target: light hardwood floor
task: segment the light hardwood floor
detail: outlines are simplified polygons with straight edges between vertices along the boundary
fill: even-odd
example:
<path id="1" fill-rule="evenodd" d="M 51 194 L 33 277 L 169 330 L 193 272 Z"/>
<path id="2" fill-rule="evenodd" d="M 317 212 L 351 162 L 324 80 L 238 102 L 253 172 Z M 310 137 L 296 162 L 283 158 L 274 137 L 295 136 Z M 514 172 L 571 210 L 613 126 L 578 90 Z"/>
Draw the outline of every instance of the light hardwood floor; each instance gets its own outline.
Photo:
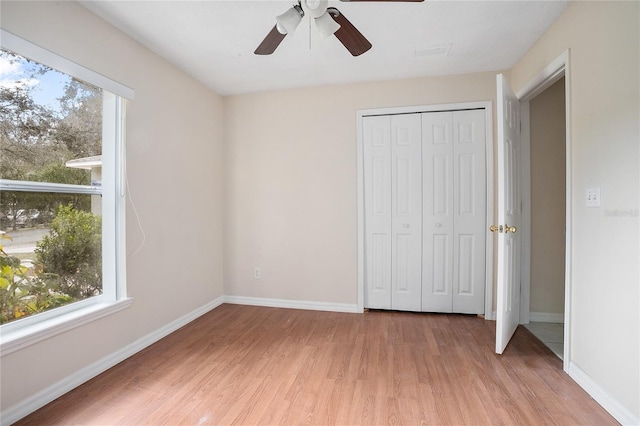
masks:
<path id="1" fill-rule="evenodd" d="M 562 371 L 561 361 L 522 326 L 517 330 L 510 345 L 502 356 L 494 354 L 495 323 L 472 316 L 371 311 L 361 314 L 334 313 L 233 305 L 223 305 L 25 418 L 19 424 L 111 425 L 130 424 L 172 425 L 187 424 L 289 425 L 297 424 L 347 425 L 401 424 L 412 425 L 550 424 L 569 425 L 597 425 L 618 424 Z"/>

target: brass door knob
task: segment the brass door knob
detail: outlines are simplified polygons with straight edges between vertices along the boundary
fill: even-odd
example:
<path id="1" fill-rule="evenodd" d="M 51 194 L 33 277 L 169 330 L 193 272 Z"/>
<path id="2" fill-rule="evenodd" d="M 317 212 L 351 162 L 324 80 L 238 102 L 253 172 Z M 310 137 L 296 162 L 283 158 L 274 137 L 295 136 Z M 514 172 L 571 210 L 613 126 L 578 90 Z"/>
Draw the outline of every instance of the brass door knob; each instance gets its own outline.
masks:
<path id="1" fill-rule="evenodd" d="M 511 226 L 505 225 L 505 231 L 503 232 L 507 233 L 511 232 L 512 233 L 516 233 L 517 229 L 515 226 Z"/>
<path id="2" fill-rule="evenodd" d="M 503 226 L 501 225 L 493 225 L 491 226 L 490 227 L 490 231 L 493 232 L 499 232 L 499 233 L 503 232 Z"/>

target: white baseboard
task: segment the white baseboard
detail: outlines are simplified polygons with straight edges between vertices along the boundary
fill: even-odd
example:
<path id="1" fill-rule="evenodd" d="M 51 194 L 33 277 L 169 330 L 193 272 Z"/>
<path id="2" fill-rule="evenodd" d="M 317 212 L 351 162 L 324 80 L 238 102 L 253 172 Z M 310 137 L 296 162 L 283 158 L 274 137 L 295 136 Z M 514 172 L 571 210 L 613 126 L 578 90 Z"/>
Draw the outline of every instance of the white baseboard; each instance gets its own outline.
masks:
<path id="1" fill-rule="evenodd" d="M 575 363 L 571 362 L 567 372 L 572 379 L 579 385 L 597 402 L 619 422 L 623 425 L 640 425 L 640 419 L 624 407 L 593 380 L 579 367 Z"/>
<path id="2" fill-rule="evenodd" d="M 357 307 L 357 304 L 346 304 L 319 302 L 279 299 L 261 298 L 238 296 L 224 296 L 224 303 L 258 306 L 308 310 L 327 311 L 335 312 L 356 313 L 360 312 Z"/>
<path id="3" fill-rule="evenodd" d="M 532 322 L 537 322 L 558 323 L 564 323 L 564 313 L 558 313 L 536 312 L 530 312 L 530 316 L 529 320 Z"/>
<path id="4" fill-rule="evenodd" d="M 47 404 L 133 355 L 208 312 L 224 303 L 224 297 L 220 297 L 179 318 L 157 330 L 139 339 L 117 351 L 75 372 L 69 376 L 30 397 L 16 405 L 3 411 L 0 421 L 0 425 L 7 426 L 17 421 Z"/>

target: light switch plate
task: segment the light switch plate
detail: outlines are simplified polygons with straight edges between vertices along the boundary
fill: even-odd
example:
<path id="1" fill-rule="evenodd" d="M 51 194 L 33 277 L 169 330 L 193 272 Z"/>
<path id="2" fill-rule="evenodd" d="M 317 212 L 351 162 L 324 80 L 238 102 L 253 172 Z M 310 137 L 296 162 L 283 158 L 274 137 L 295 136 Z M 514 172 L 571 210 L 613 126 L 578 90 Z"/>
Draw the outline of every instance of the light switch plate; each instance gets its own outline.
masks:
<path id="1" fill-rule="evenodd" d="M 586 206 L 589 207 L 600 207 L 601 203 L 600 188 L 598 187 L 593 187 L 591 188 L 587 188 L 586 191 Z"/>

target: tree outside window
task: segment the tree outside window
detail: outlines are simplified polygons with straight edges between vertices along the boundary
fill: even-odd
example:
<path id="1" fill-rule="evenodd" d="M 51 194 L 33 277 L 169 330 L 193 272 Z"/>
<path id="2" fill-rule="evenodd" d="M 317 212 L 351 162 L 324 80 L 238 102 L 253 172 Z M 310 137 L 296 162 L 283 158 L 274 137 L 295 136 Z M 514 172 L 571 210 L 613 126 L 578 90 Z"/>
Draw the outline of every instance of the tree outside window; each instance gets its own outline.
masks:
<path id="1" fill-rule="evenodd" d="M 102 90 L 9 51 L 0 49 L 0 209 L 0 324 L 101 294 L 102 290 L 102 264 L 100 182 L 102 143 Z"/>

